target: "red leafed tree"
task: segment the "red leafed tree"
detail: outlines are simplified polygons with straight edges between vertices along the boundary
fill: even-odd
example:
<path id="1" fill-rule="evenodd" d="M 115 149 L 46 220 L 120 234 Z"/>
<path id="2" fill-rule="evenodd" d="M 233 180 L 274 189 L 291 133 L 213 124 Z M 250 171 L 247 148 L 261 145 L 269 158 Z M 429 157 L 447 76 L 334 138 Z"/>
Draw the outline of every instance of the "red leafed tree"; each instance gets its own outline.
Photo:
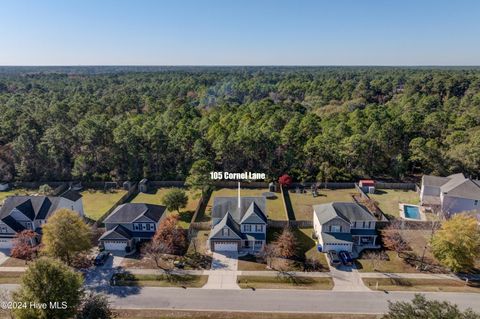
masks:
<path id="1" fill-rule="evenodd" d="M 287 174 L 285 174 L 281 176 L 278 181 L 279 181 L 280 185 L 284 186 L 285 187 L 289 187 L 292 183 L 293 182 L 292 177 Z"/>
<path id="2" fill-rule="evenodd" d="M 382 239 L 384 246 L 389 249 L 395 251 L 397 255 L 401 253 L 410 249 L 408 243 L 404 239 L 397 225 L 392 224 L 381 231 Z"/>
<path id="3" fill-rule="evenodd" d="M 26 261 L 30 261 L 34 259 L 37 255 L 38 247 L 33 244 L 36 236 L 36 233 L 31 230 L 24 230 L 16 235 L 13 241 L 13 246 L 11 252 L 12 257 L 22 259 Z"/>
<path id="4" fill-rule="evenodd" d="M 168 254 L 177 255 L 183 252 L 187 245 L 187 240 L 185 231 L 182 227 L 178 226 L 178 220 L 179 218 L 177 214 L 173 214 L 168 216 L 161 221 L 155 234 L 152 241 L 154 245 L 156 244 L 161 246 L 164 254 Z"/>

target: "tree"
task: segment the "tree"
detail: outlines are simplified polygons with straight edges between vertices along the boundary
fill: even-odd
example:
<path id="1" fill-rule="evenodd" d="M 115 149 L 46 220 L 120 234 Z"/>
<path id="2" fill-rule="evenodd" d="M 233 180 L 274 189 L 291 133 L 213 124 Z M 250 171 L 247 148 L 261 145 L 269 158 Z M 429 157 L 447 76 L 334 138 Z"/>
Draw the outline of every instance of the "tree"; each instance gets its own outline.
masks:
<path id="1" fill-rule="evenodd" d="M 53 190 L 54 189 L 47 184 L 44 184 L 40 186 L 38 191 L 39 191 L 40 194 L 48 196 L 53 194 Z"/>
<path id="2" fill-rule="evenodd" d="M 369 260 L 371 264 L 373 271 L 377 271 L 379 269 L 377 269 L 382 259 L 382 257 L 381 253 L 373 251 L 370 251 L 365 254 L 365 259 Z"/>
<path id="3" fill-rule="evenodd" d="M 275 240 L 274 245 L 275 249 L 275 253 L 277 257 L 285 258 L 289 259 L 296 255 L 297 243 L 295 236 L 289 227 L 285 227 L 282 232 L 280 236 Z"/>
<path id="4" fill-rule="evenodd" d="M 411 302 L 405 302 L 401 301 L 395 302 L 389 302 L 389 311 L 381 318 L 386 319 L 480 319 L 480 314 L 473 312 L 470 308 L 462 312 L 457 305 L 445 301 L 427 300 L 424 295 L 416 294 Z"/>
<path id="5" fill-rule="evenodd" d="M 333 179 L 334 176 L 336 171 L 335 167 L 333 167 L 327 162 L 322 162 L 319 168 L 319 172 L 317 176 L 317 178 L 319 181 L 324 183 L 324 187 L 327 188 L 327 184 L 329 180 Z"/>
<path id="6" fill-rule="evenodd" d="M 60 209 L 55 212 L 47 221 L 43 228 L 43 234 L 42 241 L 43 247 L 42 249 L 47 255 L 58 258 L 70 265 L 72 261 L 72 257 L 77 254 L 88 251 L 92 246 L 91 241 L 92 233 L 91 229 L 76 212 L 66 209 Z"/>
<path id="7" fill-rule="evenodd" d="M 185 249 L 187 245 L 186 233 L 184 229 L 178 225 L 178 215 L 169 215 L 161 221 L 155 234 L 153 238 L 153 242 L 157 245 L 160 245 L 164 247 L 163 250 L 165 254 L 177 255 L 182 253 Z"/>
<path id="8" fill-rule="evenodd" d="M 272 264 L 273 258 L 277 257 L 276 256 L 275 246 L 272 244 L 266 244 L 260 252 L 260 256 L 266 261 L 269 268 L 272 268 Z"/>
<path id="9" fill-rule="evenodd" d="M 384 246 L 389 249 L 395 251 L 398 255 L 403 252 L 409 250 L 409 245 L 404 239 L 399 229 L 399 225 L 392 223 L 391 225 L 385 228 L 381 231 L 382 239 Z"/>
<path id="10" fill-rule="evenodd" d="M 179 214 L 180 212 L 180 208 L 185 208 L 188 202 L 188 197 L 185 191 L 181 189 L 175 188 L 174 188 L 165 194 L 162 200 L 163 204 L 166 205 L 167 209 L 171 211 L 176 210 Z"/>
<path id="11" fill-rule="evenodd" d="M 79 305 L 83 294 L 82 287 L 83 280 L 81 274 L 73 271 L 71 268 L 58 261 L 44 257 L 42 257 L 29 266 L 22 278 L 20 289 L 13 293 L 13 301 L 29 304 L 38 304 L 47 303 L 48 306 L 44 309 L 39 307 L 22 307 L 14 309 L 15 318 L 24 319 L 30 319 L 34 318 L 43 319 L 55 319 L 72 318 L 75 314 Z M 50 302 L 59 302 L 58 309 L 50 307 Z M 62 309 L 63 305 L 67 308 Z"/>
<path id="12" fill-rule="evenodd" d="M 186 180 L 186 185 L 190 186 L 192 189 L 201 191 L 203 196 L 208 189 L 213 186 L 213 182 L 210 177 L 210 173 L 214 170 L 213 166 L 211 162 L 207 160 L 198 160 L 194 162 L 189 172 L 189 174 Z"/>
<path id="13" fill-rule="evenodd" d="M 84 297 L 77 314 L 75 318 L 78 319 L 108 319 L 115 318 L 116 314 L 112 310 L 109 303 L 108 299 L 105 295 L 90 293 Z"/>
<path id="14" fill-rule="evenodd" d="M 278 181 L 279 181 L 280 185 L 284 187 L 288 187 L 292 184 L 293 180 L 288 174 L 285 174 L 281 176 Z"/>
<path id="15" fill-rule="evenodd" d="M 474 265 L 475 259 L 480 257 L 480 234 L 477 219 L 466 214 L 455 214 L 450 220 L 443 222 L 442 226 L 433 236 L 431 240 L 431 244 L 433 255 L 445 266 L 456 272 L 470 270 Z"/>
<path id="16" fill-rule="evenodd" d="M 11 256 L 15 258 L 24 259 L 25 262 L 33 260 L 37 255 L 38 250 L 38 246 L 34 243 L 37 235 L 34 231 L 30 230 L 23 230 L 21 233 L 17 233 L 13 241 L 13 246 L 11 252 Z"/>

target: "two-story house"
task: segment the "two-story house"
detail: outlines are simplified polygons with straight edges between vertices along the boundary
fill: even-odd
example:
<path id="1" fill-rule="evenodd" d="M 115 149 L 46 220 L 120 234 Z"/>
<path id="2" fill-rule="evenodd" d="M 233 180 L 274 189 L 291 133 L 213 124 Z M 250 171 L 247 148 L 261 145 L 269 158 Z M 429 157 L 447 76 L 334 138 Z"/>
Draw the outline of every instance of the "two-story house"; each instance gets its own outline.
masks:
<path id="1" fill-rule="evenodd" d="M 153 237 L 161 220 L 166 216 L 166 206 L 140 203 L 127 203 L 118 206 L 114 211 L 105 218 L 104 223 L 107 231 L 98 239 L 100 243 L 106 250 L 117 251 L 124 251 L 127 249 L 132 249 L 136 243 L 149 240 Z"/>
<path id="2" fill-rule="evenodd" d="M 212 209 L 212 229 L 208 240 L 208 244 L 211 251 L 247 251 L 251 253 L 257 253 L 263 248 L 266 242 L 266 238 L 267 218 L 265 213 L 266 203 L 265 197 L 240 197 L 240 188 L 238 197 L 215 197 Z"/>
<path id="3" fill-rule="evenodd" d="M 27 230 L 34 230 L 38 235 L 38 239 L 40 239 L 42 226 L 53 213 L 59 209 L 64 208 L 78 212 L 80 216 L 84 216 L 82 197 L 79 193 L 73 190 L 69 190 L 58 196 L 10 196 L 5 199 L 0 211 L 0 248 L 11 248 L 13 244 L 13 239 L 17 233 Z"/>
<path id="4" fill-rule="evenodd" d="M 438 208 L 443 212 L 448 215 L 454 214 L 459 212 L 480 211 L 480 181 L 467 178 L 461 173 L 445 177 L 426 175 L 422 176 L 422 182 L 420 194 L 421 203 L 425 206 L 429 206 L 433 208 Z"/>
<path id="5" fill-rule="evenodd" d="M 377 234 L 375 227 L 376 221 L 375 217 L 359 204 L 352 202 L 334 202 L 326 204 L 314 205 L 313 208 L 314 212 L 313 217 L 314 231 L 317 238 L 319 247 L 325 252 L 330 250 L 341 251 L 345 251 L 357 253 L 366 248 L 377 248 L 376 242 Z"/>

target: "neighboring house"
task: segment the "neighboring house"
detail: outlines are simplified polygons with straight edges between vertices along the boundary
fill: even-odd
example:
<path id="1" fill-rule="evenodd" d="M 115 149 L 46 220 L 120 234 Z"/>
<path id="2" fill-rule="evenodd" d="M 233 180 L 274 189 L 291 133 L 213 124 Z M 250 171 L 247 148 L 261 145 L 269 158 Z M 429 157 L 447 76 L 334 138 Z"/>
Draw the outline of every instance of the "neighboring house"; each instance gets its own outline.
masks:
<path id="1" fill-rule="evenodd" d="M 208 240 L 208 244 L 211 251 L 245 251 L 253 253 L 259 252 L 264 246 L 266 242 L 266 238 L 267 218 L 265 213 L 266 203 L 265 197 L 240 197 L 240 188 L 238 197 L 215 197 L 212 210 L 212 229 Z"/>
<path id="2" fill-rule="evenodd" d="M 68 190 L 59 196 L 10 196 L 5 199 L 0 211 L 0 248 L 11 248 L 13 244 L 13 239 L 17 233 L 28 229 L 32 230 L 41 236 L 41 227 L 53 213 L 59 209 L 64 208 L 78 212 L 80 216 L 84 216 L 82 197 L 78 192 L 72 190 Z"/>
<path id="3" fill-rule="evenodd" d="M 469 211 L 480 211 L 480 181 L 466 178 L 463 174 L 460 173 L 444 177 L 425 175 L 422 178 L 422 183 L 420 195 L 421 204 L 425 206 L 438 207 L 443 212 L 449 215 L 460 212 Z"/>
<path id="4" fill-rule="evenodd" d="M 318 243 L 324 253 L 330 250 L 354 252 L 358 254 L 362 250 L 366 248 L 379 248 L 376 244 L 377 233 L 375 229 L 375 225 L 376 221 L 375 217 L 359 204 L 351 202 L 333 202 L 325 204 L 317 205 L 312 206 L 314 211 L 313 218 L 314 232 L 318 239 Z"/>
<path id="5" fill-rule="evenodd" d="M 112 213 L 108 215 L 104 221 L 106 232 L 98 239 L 106 250 L 110 250 L 115 251 L 119 250 L 124 251 L 127 249 L 132 249 L 136 243 L 143 241 L 151 240 L 160 222 L 165 216 L 166 207 L 158 205 L 139 203 L 127 203 L 118 206 Z"/>

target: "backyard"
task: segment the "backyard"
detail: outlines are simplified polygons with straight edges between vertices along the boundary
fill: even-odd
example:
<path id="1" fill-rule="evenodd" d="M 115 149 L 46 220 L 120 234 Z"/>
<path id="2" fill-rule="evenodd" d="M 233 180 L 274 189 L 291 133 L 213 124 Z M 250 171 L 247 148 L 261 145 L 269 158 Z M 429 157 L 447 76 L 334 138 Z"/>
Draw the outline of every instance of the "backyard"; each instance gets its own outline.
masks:
<path id="1" fill-rule="evenodd" d="M 405 190 L 377 189 L 375 194 L 368 194 L 370 198 L 378 202 L 378 207 L 382 210 L 384 214 L 389 215 L 390 219 L 392 217 L 399 218 L 399 203 L 405 203 L 417 205 L 419 204 L 419 195 L 416 191 L 410 190 Z"/>
<path id="2" fill-rule="evenodd" d="M 0 203 L 3 202 L 4 199 L 9 196 L 28 195 L 30 195 L 38 193 L 38 190 L 34 189 L 14 188 L 16 189 L 11 189 L 7 191 L 0 191 Z"/>
<path id="3" fill-rule="evenodd" d="M 117 202 L 121 199 L 121 197 L 127 193 L 127 191 L 121 189 L 101 190 L 89 189 L 81 192 L 84 210 L 86 216 L 94 220 L 97 220 L 101 217 Z"/>
<path id="4" fill-rule="evenodd" d="M 311 221 L 313 218 L 313 205 L 323 204 L 335 201 L 344 202 L 352 202 L 353 200 L 352 195 L 356 193 L 356 189 L 318 189 L 319 196 L 313 197 L 310 191 L 303 193 L 289 192 L 289 194 L 296 220 L 306 220 Z"/>
<path id="5" fill-rule="evenodd" d="M 189 226 L 195 210 L 199 202 L 200 198 L 200 193 L 189 190 L 186 190 L 189 199 L 186 207 L 180 210 L 180 216 L 179 225 L 184 228 L 187 229 Z M 137 194 L 135 198 L 132 199 L 131 203 L 143 203 L 159 205 L 163 205 L 163 197 L 173 188 L 159 188 L 148 193 L 141 193 Z M 168 213 L 178 213 L 174 211 Z"/>
<path id="6" fill-rule="evenodd" d="M 276 199 L 266 199 L 266 213 L 268 218 L 274 220 L 287 220 L 286 214 L 280 193 L 276 193 Z M 212 192 L 211 196 L 205 211 L 204 215 L 199 217 L 196 221 L 210 221 L 211 217 L 211 211 L 213 206 L 214 198 L 217 197 L 238 197 L 238 189 L 222 188 Z M 268 192 L 268 189 L 241 189 L 241 196 L 262 196 L 262 193 Z"/>

